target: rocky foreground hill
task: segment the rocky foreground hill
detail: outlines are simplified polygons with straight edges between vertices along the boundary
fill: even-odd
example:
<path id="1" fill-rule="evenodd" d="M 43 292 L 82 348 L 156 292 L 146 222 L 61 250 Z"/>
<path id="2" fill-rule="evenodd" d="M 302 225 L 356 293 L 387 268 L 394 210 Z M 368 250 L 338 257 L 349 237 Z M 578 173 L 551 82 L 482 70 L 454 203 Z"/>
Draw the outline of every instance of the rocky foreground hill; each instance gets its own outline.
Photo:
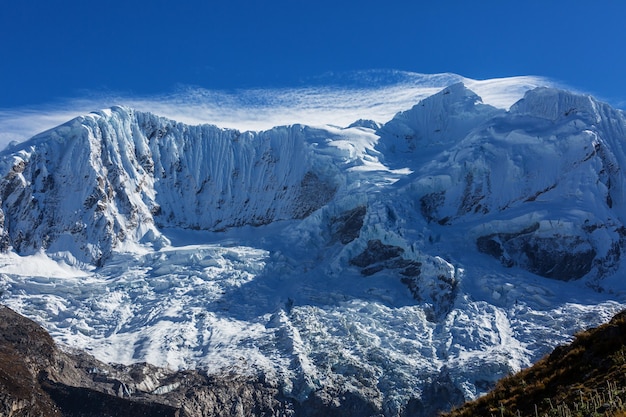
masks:
<path id="1" fill-rule="evenodd" d="M 619 313 L 608 323 L 593 329 L 579 333 L 571 344 L 557 347 L 553 352 L 531 367 L 500 381 L 492 392 L 445 415 L 447 417 L 494 416 L 626 416 L 626 311 Z"/>

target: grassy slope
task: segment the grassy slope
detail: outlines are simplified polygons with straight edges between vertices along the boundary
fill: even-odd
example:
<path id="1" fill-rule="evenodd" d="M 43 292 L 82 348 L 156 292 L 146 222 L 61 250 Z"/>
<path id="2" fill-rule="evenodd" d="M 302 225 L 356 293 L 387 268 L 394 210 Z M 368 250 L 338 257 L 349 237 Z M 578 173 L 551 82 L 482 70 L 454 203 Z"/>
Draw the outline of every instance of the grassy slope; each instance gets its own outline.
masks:
<path id="1" fill-rule="evenodd" d="M 570 345 L 557 347 L 550 355 L 544 358 L 532 367 L 500 381 L 492 392 L 445 415 L 450 417 L 505 416 L 626 416 L 626 310 L 615 316 L 609 323 L 578 334 Z"/>

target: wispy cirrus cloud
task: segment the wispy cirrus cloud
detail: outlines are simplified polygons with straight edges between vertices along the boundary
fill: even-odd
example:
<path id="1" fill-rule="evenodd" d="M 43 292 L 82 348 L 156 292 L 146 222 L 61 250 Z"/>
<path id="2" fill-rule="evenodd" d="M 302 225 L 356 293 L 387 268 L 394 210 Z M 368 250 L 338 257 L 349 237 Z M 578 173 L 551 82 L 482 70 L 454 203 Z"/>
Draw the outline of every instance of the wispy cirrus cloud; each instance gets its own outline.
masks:
<path id="1" fill-rule="evenodd" d="M 277 125 L 296 124 L 346 126 L 358 119 L 369 119 L 385 123 L 398 112 L 410 108 L 420 100 L 456 82 L 463 82 L 483 98 L 484 102 L 498 107 L 507 108 L 523 96 L 524 92 L 537 86 L 552 84 L 542 77 L 525 76 L 478 81 L 451 74 L 428 75 L 398 72 L 388 72 L 384 78 L 367 73 L 360 73 L 344 84 L 337 82 L 297 88 L 254 89 L 231 91 L 220 91 L 191 87 L 182 87 L 173 93 L 141 97 L 122 94 L 91 94 L 87 97 L 68 99 L 63 101 L 26 108 L 0 109 L 0 149 L 12 141 L 22 141 L 82 114 L 116 105 L 124 105 L 142 111 L 147 111 L 189 124 L 209 123 L 222 127 L 243 130 L 265 130 Z"/>

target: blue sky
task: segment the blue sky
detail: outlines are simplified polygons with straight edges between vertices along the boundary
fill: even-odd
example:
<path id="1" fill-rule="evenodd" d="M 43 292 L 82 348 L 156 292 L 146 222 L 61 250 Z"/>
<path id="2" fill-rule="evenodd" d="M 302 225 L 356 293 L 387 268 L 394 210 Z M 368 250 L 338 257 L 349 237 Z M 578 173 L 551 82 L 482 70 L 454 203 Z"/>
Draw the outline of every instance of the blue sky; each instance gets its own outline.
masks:
<path id="1" fill-rule="evenodd" d="M 232 0 L 215 1 L 114 0 L 103 2 L 22 0 L 18 1 L 0 0 L 0 109 L 51 106 L 64 100 L 119 93 L 125 97 L 159 95 L 189 87 L 226 91 L 242 89 L 290 87 L 330 82 L 337 79 L 327 75 L 374 69 L 390 69 L 422 73 L 452 72 L 475 79 L 524 75 L 539 75 L 595 96 L 622 108 L 626 108 L 626 24 L 626 2 L 613 0 L 599 1 L 402 1 L 278 0 L 254 1 Z"/>

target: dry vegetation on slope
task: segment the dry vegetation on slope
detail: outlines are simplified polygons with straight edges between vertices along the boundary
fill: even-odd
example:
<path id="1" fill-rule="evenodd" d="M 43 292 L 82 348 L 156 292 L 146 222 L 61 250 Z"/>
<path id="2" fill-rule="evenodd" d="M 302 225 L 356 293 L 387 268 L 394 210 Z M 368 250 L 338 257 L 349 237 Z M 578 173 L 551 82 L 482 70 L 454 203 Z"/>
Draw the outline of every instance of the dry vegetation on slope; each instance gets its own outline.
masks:
<path id="1" fill-rule="evenodd" d="M 445 415 L 446 417 L 507 416 L 585 416 L 626 416 L 626 311 L 622 311 L 607 324 L 578 334 L 570 345 L 557 347 L 552 353 L 530 368 L 500 381 L 492 392 Z"/>

